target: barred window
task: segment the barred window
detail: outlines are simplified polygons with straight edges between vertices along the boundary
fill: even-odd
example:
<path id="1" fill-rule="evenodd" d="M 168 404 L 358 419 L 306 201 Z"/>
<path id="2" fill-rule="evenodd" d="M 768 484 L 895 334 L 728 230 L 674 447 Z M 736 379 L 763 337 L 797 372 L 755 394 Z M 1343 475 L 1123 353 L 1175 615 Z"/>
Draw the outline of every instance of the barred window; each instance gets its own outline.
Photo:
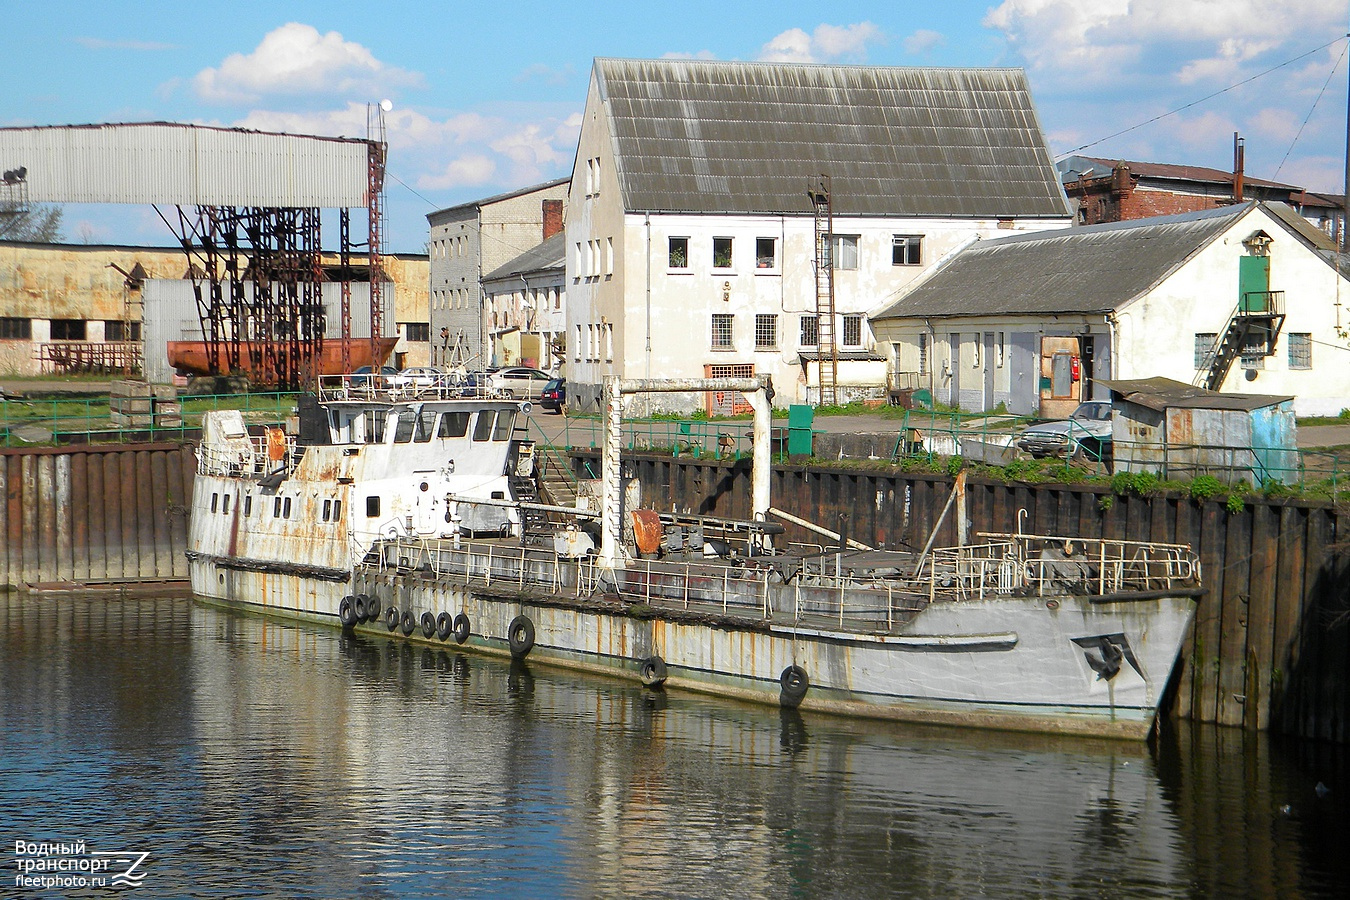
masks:
<path id="1" fill-rule="evenodd" d="M 799 342 L 801 346 L 808 347 L 817 346 L 819 343 L 819 324 L 817 315 L 804 315 L 800 317 L 800 335 Z"/>
<path id="2" fill-rule="evenodd" d="M 922 235 L 893 235 L 893 265 L 898 266 L 906 265 L 911 266 L 922 265 Z"/>
<path id="3" fill-rule="evenodd" d="M 1242 369 L 1260 370 L 1265 368 L 1266 350 L 1266 339 L 1261 335 L 1248 336 L 1240 356 L 1240 365 Z"/>
<path id="4" fill-rule="evenodd" d="M 1198 370 L 1206 368 L 1208 364 L 1208 358 L 1214 348 L 1217 337 L 1217 333 L 1195 333 L 1194 338 L 1194 367 Z"/>
<path id="5" fill-rule="evenodd" d="M 1312 342 L 1310 333 L 1290 333 L 1288 346 L 1289 360 L 1289 369 L 1312 369 Z"/>
<path id="6" fill-rule="evenodd" d="M 771 350 L 777 348 L 777 314 L 758 314 L 755 318 L 755 346 L 757 350 Z"/>
<path id="7" fill-rule="evenodd" d="M 0 339 L 16 339 L 31 340 L 31 318 L 0 317 Z"/>
<path id="8" fill-rule="evenodd" d="M 921 332 L 918 336 L 918 375 L 928 375 L 928 360 L 929 356 L 928 337 L 927 333 Z"/>
<path id="9" fill-rule="evenodd" d="M 844 315 L 843 320 L 843 345 L 856 347 L 862 345 L 862 315 Z"/>
<path id="10" fill-rule="evenodd" d="M 733 349 L 733 328 L 734 314 L 712 314 L 711 331 L 711 345 L 713 349 Z"/>
<path id="11" fill-rule="evenodd" d="M 430 323 L 412 322 L 414 323 L 406 323 L 406 339 L 410 342 L 430 342 Z"/>

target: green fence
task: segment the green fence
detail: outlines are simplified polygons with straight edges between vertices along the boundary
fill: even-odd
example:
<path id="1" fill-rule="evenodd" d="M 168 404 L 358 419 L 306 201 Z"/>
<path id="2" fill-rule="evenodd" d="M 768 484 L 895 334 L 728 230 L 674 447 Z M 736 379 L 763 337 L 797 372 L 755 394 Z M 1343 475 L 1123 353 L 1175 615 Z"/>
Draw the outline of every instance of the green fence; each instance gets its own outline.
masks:
<path id="1" fill-rule="evenodd" d="M 6 447 L 80 443 L 120 443 L 150 441 L 169 441 L 194 438 L 206 412 L 218 409 L 240 409 L 248 421 L 275 423 L 283 420 L 294 413 L 297 393 L 260 393 L 180 397 L 181 413 L 172 417 L 173 425 L 156 424 L 154 416 L 147 425 L 119 426 L 112 422 L 109 397 L 99 397 L 40 400 L 10 399 L 0 401 L 0 446 Z"/>

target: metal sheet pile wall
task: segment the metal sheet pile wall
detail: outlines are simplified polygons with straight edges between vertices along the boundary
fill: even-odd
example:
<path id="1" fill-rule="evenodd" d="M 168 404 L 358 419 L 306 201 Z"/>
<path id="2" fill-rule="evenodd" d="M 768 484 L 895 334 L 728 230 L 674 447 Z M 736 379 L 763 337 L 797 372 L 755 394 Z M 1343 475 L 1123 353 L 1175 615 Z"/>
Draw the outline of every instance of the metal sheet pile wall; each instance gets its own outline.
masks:
<path id="1" fill-rule="evenodd" d="M 190 445 L 146 444 L 129 446 L 0 450 L 0 587 L 49 582 L 185 579 L 188 575 L 186 559 L 187 514 L 195 468 Z"/>

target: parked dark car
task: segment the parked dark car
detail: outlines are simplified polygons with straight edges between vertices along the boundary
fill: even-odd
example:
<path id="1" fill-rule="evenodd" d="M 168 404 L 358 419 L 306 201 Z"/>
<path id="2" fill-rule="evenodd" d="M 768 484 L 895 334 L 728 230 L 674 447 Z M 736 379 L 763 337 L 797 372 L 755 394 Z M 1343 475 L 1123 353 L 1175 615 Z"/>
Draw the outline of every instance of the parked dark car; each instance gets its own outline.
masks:
<path id="1" fill-rule="evenodd" d="M 388 387 L 390 383 L 390 376 L 398 376 L 398 369 L 388 365 L 380 367 L 378 374 L 373 380 L 373 387 L 380 389 Z M 362 366 L 353 373 L 349 382 L 354 386 L 365 386 L 368 382 L 372 382 L 371 376 L 376 374 L 371 366 Z"/>
<path id="2" fill-rule="evenodd" d="M 539 406 L 545 410 L 562 414 L 566 399 L 565 394 L 566 378 L 553 378 L 545 385 L 539 396 Z"/>

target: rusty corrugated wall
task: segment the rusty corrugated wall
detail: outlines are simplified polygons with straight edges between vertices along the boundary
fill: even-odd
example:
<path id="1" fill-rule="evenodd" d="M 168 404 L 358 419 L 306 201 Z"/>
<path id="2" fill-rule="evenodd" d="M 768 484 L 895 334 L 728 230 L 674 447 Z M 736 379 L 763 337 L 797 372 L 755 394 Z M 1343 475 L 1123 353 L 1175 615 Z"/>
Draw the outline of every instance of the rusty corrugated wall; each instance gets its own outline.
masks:
<path id="1" fill-rule="evenodd" d="M 0 586 L 66 581 L 186 579 L 187 513 L 196 466 L 191 445 L 152 444 L 0 450 Z"/>

